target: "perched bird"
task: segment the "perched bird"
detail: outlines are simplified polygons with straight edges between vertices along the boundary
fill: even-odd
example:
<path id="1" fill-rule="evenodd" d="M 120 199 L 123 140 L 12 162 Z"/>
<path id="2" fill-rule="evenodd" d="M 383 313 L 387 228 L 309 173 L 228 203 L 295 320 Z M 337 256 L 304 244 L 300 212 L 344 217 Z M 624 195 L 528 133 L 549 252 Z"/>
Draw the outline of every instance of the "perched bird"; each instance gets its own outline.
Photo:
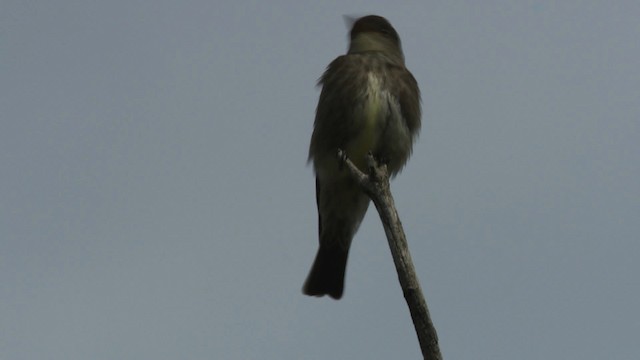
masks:
<path id="1" fill-rule="evenodd" d="M 386 164 L 391 175 L 395 176 L 403 167 L 411 154 L 413 143 L 419 132 L 421 114 L 420 93 L 416 80 L 405 66 L 404 57 L 399 36 L 390 23 L 383 17 L 372 15 L 357 19 L 352 25 L 348 52 L 332 61 L 318 82 L 322 89 L 318 103 L 309 152 L 309 160 L 313 165 L 316 176 L 316 197 L 319 220 L 319 249 L 309 275 L 303 287 L 303 294 L 314 296 L 328 295 L 336 300 L 343 296 L 345 270 L 351 242 L 367 210 L 370 201 L 368 197 L 349 176 L 337 157 L 338 149 L 345 151 L 347 156 L 361 171 L 366 171 L 366 157 L 369 152 Z"/>

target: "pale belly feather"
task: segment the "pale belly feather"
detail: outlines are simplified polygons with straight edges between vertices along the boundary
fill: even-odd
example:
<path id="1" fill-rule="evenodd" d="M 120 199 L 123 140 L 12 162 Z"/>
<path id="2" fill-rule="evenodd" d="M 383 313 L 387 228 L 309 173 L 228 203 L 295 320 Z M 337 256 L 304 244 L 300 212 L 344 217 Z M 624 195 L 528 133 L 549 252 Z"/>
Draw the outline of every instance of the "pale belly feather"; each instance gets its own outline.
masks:
<path id="1" fill-rule="evenodd" d="M 369 73 L 367 91 L 364 97 L 364 103 L 359 114 L 356 112 L 356 117 L 355 121 L 359 122 L 359 126 L 360 130 L 354 139 L 347 144 L 346 149 L 348 155 L 355 164 L 362 170 L 366 170 L 366 155 L 377 147 L 380 140 L 385 124 L 386 117 L 388 113 L 388 100 L 389 94 L 386 90 L 382 89 L 381 79 L 372 73 Z"/>

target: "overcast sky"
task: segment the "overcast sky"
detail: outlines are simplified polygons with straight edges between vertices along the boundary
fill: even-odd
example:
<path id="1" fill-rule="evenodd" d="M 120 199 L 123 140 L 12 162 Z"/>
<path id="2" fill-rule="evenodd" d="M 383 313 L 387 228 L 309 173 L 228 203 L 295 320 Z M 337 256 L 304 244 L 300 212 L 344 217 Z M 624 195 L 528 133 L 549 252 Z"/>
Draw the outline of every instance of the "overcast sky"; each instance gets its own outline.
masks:
<path id="1" fill-rule="evenodd" d="M 372 206 L 353 243 L 343 300 L 304 297 L 300 290 L 317 250 L 317 221 L 313 173 L 305 161 L 319 91 L 314 84 L 328 63 L 347 49 L 347 31 L 342 16 L 376 14 L 387 17 L 401 35 L 407 63 L 423 90 L 423 128 L 411 161 L 391 185 L 445 359 L 639 359 L 640 315 L 640 1 L 598 1 L 326 1 L 50 1 L 3 0 L 0 9 L 0 359 L 419 359 L 419 347 L 378 216 Z"/>

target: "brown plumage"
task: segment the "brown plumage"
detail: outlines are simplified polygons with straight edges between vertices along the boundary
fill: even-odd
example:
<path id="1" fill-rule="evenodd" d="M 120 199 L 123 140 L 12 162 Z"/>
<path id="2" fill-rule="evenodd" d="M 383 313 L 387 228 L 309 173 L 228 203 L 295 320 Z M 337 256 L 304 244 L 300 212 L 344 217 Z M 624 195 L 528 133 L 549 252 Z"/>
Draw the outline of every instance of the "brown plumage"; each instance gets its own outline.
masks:
<path id="1" fill-rule="evenodd" d="M 313 162 L 316 178 L 316 195 L 319 218 L 319 249 L 310 273 L 303 288 L 303 292 L 308 295 L 319 296 L 328 295 L 338 300 L 343 294 L 346 265 L 351 242 L 368 208 L 369 199 L 339 166 L 337 151 L 341 148 L 361 170 L 365 170 L 365 157 L 369 152 L 386 163 L 391 174 L 395 176 L 403 167 L 411 154 L 413 142 L 419 132 L 421 111 L 419 89 L 415 79 L 405 66 L 400 40 L 395 30 L 385 18 L 371 15 L 358 19 L 353 25 L 350 36 L 350 47 L 348 53 L 337 58 L 329 65 L 319 82 L 322 89 L 317 109 L 309 153 L 309 160 Z"/>

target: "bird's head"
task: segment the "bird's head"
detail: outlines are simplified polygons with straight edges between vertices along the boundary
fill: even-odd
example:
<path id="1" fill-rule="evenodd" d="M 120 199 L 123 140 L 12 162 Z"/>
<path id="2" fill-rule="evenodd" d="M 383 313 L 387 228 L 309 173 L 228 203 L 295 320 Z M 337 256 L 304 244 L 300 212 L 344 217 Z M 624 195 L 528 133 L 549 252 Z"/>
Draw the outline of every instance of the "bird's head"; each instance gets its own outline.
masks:
<path id="1" fill-rule="evenodd" d="M 346 18 L 348 22 L 352 23 L 350 35 L 350 44 L 348 52 L 351 54 L 369 52 L 382 52 L 390 56 L 398 57 L 404 62 L 404 57 L 401 46 L 401 42 L 398 34 L 392 26 L 385 18 L 374 15 L 370 15 L 355 19 Z"/>

